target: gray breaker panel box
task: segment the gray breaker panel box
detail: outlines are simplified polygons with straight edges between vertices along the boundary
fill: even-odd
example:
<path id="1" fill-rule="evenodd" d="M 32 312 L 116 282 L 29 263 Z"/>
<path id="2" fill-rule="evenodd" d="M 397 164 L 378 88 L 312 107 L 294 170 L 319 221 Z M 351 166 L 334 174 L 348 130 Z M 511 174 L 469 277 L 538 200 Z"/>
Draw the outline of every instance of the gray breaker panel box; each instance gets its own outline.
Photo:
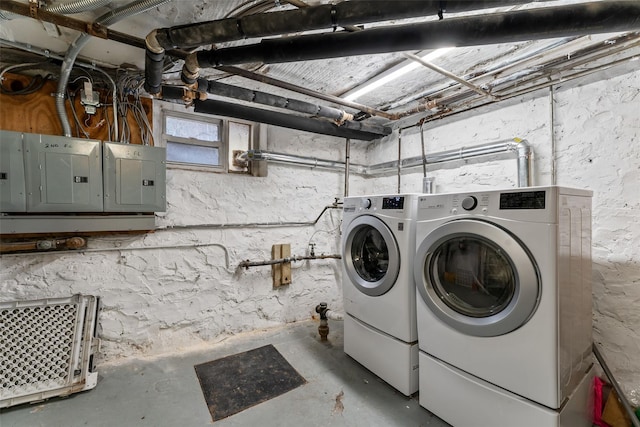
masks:
<path id="1" fill-rule="evenodd" d="M 100 148 L 100 141 L 95 140 L 79 139 L 56 136 L 32 134 L 24 134 L 24 140 L 27 200 L 27 212 L 103 212 L 102 162 Z"/>
<path id="2" fill-rule="evenodd" d="M 15 212 L 26 212 L 25 174 L 23 157 L 22 132 L 3 131 L 0 131 L 0 212 L 14 213 Z"/>
<path id="3" fill-rule="evenodd" d="M 165 148 L 140 145 L 109 143 L 104 142 L 103 146 L 104 166 L 104 212 L 164 212 L 166 208 L 166 152 Z"/>

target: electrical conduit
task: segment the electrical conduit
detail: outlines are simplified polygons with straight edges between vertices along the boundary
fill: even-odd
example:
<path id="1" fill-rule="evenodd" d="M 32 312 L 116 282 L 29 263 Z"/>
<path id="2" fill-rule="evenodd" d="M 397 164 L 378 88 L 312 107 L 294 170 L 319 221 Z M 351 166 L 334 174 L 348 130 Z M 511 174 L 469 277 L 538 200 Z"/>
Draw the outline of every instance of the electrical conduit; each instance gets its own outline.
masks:
<path id="1" fill-rule="evenodd" d="M 81 34 L 71 45 L 67 52 L 62 65 L 56 96 L 56 110 L 62 126 L 64 136 L 72 137 L 71 127 L 65 107 L 65 94 L 67 86 L 73 66 L 78 55 L 89 40 L 91 36 L 87 34 Z M 131 4 L 112 10 L 98 18 L 94 23 L 103 26 L 109 26 L 123 19 L 146 11 L 151 8 L 167 3 L 172 0 L 139 0 Z M 117 111 L 114 111 L 114 140 L 118 141 Z"/>
<path id="2" fill-rule="evenodd" d="M 66 15 L 79 13 L 94 10 L 111 3 L 112 0 L 78 0 L 64 4 L 44 6 L 44 10 L 48 12 L 62 14 Z M 14 19 L 21 16 L 10 13 L 4 13 L 0 12 L 0 19 L 9 20 Z"/>

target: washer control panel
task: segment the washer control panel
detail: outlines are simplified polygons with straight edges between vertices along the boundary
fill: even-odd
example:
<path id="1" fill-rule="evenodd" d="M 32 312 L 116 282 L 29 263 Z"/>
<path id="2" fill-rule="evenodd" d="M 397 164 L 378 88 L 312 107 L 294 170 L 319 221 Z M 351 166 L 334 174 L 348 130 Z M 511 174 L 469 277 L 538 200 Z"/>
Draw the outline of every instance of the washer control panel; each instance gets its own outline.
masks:
<path id="1" fill-rule="evenodd" d="M 474 194 L 457 194 L 452 196 L 451 201 L 451 213 L 455 214 L 458 213 L 460 208 L 463 208 L 459 211 L 463 213 L 467 212 L 472 213 L 479 213 L 480 207 L 483 214 L 487 214 L 488 207 L 492 198 L 489 193 L 476 193 Z"/>

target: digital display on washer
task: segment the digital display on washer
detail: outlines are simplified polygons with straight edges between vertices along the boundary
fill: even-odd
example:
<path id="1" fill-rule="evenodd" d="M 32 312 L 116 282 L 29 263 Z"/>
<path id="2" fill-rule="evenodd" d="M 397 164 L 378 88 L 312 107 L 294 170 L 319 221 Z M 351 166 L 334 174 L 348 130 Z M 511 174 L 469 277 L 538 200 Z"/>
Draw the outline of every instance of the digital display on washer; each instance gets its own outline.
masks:
<path id="1" fill-rule="evenodd" d="M 387 197 L 383 198 L 382 209 L 403 209 L 404 203 L 404 197 L 403 197 L 397 196 L 399 197 Z"/>
<path id="2" fill-rule="evenodd" d="M 517 209 L 545 209 L 545 191 L 531 191 L 527 192 L 500 193 L 500 210 Z"/>

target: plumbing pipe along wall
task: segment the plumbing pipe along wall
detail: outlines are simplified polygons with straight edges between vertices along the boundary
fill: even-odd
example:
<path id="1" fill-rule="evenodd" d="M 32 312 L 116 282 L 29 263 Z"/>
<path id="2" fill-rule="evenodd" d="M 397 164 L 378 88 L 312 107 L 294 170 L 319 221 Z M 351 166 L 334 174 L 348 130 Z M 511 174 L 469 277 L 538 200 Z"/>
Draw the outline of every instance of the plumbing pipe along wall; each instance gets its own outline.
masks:
<path id="1" fill-rule="evenodd" d="M 351 143 L 350 139 L 346 139 L 345 144 L 345 160 L 344 175 L 345 175 L 344 197 L 348 197 L 349 193 L 349 186 L 350 164 L 350 148 Z"/>
<path id="2" fill-rule="evenodd" d="M 451 162 L 501 154 L 516 155 L 518 171 L 517 180 L 519 187 L 531 186 L 533 181 L 532 164 L 532 150 L 527 141 L 517 138 L 511 140 L 501 141 L 428 154 L 424 157 L 420 156 L 402 159 L 398 161 L 385 162 L 368 166 L 353 164 L 349 164 L 349 170 L 360 175 L 371 176 L 378 176 L 396 172 L 398 179 L 398 187 L 401 183 L 399 174 L 404 170 L 426 165 L 436 165 Z M 346 162 L 319 159 L 294 155 L 254 150 L 247 152 L 247 158 L 252 161 L 269 161 L 279 163 L 339 170 L 345 168 Z M 399 142 L 398 153 L 401 156 L 402 150 Z"/>

